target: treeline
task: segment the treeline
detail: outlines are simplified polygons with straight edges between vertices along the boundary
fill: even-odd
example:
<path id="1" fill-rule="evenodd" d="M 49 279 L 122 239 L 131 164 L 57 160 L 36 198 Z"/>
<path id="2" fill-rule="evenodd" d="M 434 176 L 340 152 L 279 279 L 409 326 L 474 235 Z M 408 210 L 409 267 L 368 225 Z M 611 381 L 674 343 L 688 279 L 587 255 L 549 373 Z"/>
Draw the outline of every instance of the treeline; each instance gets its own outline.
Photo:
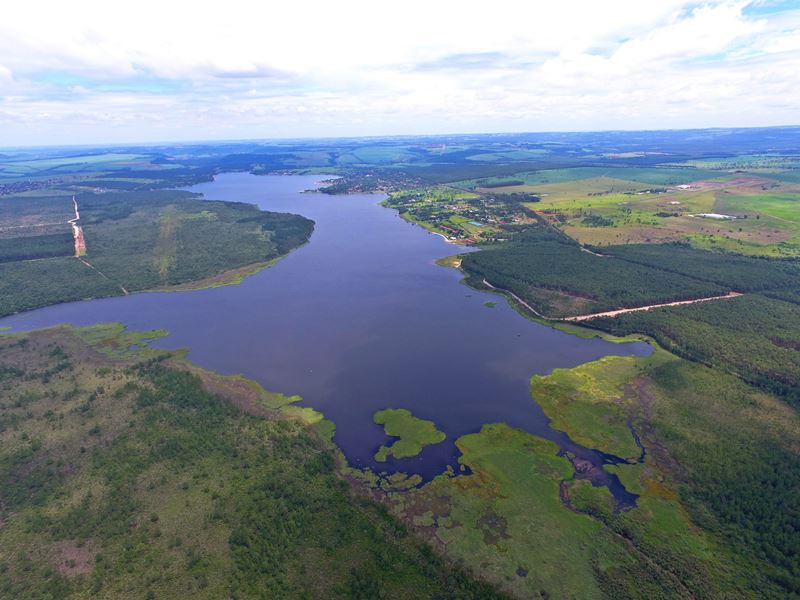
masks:
<path id="1" fill-rule="evenodd" d="M 495 195 L 493 199 L 514 204 L 529 203 L 540 202 L 541 198 L 535 194 L 524 192 L 515 192 L 511 193 L 504 193 Z"/>
<path id="2" fill-rule="evenodd" d="M 609 227 L 614 225 L 613 219 L 609 219 L 605 217 L 598 215 L 590 213 L 582 219 L 582 223 L 588 226 L 593 227 Z"/>
<path id="3" fill-rule="evenodd" d="M 50 234 L 9 238 L 0 238 L 0 263 L 24 260 L 28 260 L 62 256 L 71 256 L 74 252 L 73 235 L 69 226 L 65 223 L 65 232 Z"/>
<path id="4" fill-rule="evenodd" d="M 510 186 L 517 186 L 524 185 L 526 181 L 519 179 L 509 179 L 507 180 L 483 180 L 478 182 L 478 186 L 485 188 L 496 188 Z"/>
<path id="5" fill-rule="evenodd" d="M 57 223 L 59 227 L 69 227 L 66 221 L 74 216 L 71 196 L 66 195 L 58 196 L 35 196 L 31 197 L 23 196 L 4 198 L 0 201 L 0 226 L 7 227 L 12 226 L 16 228 L 28 221 L 38 223 L 45 223 L 50 224 Z M 24 219 L 31 216 L 31 219 Z"/>
<path id="6" fill-rule="evenodd" d="M 79 183 L 81 187 L 90 187 L 103 188 L 118 191 L 131 191 L 144 189 L 148 189 L 158 182 L 158 177 L 151 176 L 150 181 L 145 180 L 141 181 L 122 181 L 114 179 L 104 179 L 82 180 Z"/>
<path id="7" fill-rule="evenodd" d="M 739 292 L 776 290 L 800 286 L 800 259 L 778 259 L 753 257 L 696 249 L 685 243 L 670 243 L 668 244 L 637 244 L 610 246 L 596 249 L 597 251 L 632 263 L 656 267 L 661 270 L 682 274 L 704 281 L 715 283 Z"/>
<path id="8" fill-rule="evenodd" d="M 591 312 L 711 296 L 725 293 L 729 288 L 710 282 L 705 282 L 645 265 L 599 256 L 583 251 L 577 243 L 548 227 L 541 225 L 528 228 L 520 233 L 508 244 L 464 255 L 461 266 L 476 280 L 485 278 L 490 284 L 513 292 L 527 301 L 540 307 L 551 317 L 570 316 L 568 308 L 554 300 L 544 307 L 539 288 L 589 300 Z"/>
<path id="9" fill-rule="evenodd" d="M 200 198 L 199 194 L 184 191 L 172 190 L 140 190 L 142 191 L 106 193 L 97 194 L 93 193 L 82 193 L 78 198 L 83 225 L 98 224 L 108 221 L 117 221 L 127 218 L 135 211 L 145 209 L 149 207 L 161 208 L 170 204 L 179 204 Z"/>
<path id="10" fill-rule="evenodd" d="M 114 178 L 129 179 L 148 179 L 149 183 L 136 185 L 132 187 L 129 182 L 110 181 L 99 178 L 95 180 L 82 180 L 77 182 L 78 185 L 92 185 L 117 190 L 145 190 L 169 188 L 184 187 L 213 180 L 214 175 L 221 172 L 209 166 L 187 166 L 181 165 L 174 168 L 158 169 L 147 169 L 133 168 L 117 169 L 104 173 L 106 177 L 113 175 Z M 158 158 L 153 162 L 158 163 Z"/>

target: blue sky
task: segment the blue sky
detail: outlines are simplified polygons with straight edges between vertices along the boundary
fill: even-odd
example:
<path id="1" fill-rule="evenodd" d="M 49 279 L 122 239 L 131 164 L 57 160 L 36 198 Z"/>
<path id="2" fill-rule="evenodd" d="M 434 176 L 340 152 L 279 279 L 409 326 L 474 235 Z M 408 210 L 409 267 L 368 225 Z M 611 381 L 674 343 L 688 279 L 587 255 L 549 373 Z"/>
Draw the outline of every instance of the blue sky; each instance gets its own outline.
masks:
<path id="1" fill-rule="evenodd" d="M 800 124 L 800 0 L 775 0 L 687 2 L 680 0 L 561 0 L 557 2 L 462 0 L 387 2 L 297 0 L 279 3 L 182 1 L 121 3 L 77 0 L 70 2 L 29 0 L 5 5 L 0 23 L 0 146 L 251 138 L 312 137 L 464 132 L 635 129 Z"/>

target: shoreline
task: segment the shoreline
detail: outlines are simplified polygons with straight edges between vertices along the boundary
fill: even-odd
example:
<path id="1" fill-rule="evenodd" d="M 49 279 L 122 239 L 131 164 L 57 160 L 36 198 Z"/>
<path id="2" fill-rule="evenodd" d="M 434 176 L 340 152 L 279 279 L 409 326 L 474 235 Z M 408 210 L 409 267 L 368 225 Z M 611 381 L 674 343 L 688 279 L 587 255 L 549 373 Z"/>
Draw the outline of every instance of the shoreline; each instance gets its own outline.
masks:
<path id="1" fill-rule="evenodd" d="M 484 289 L 476 287 L 467 282 L 467 273 L 461 266 L 461 259 L 459 254 L 439 258 L 434 262 L 439 266 L 455 268 L 464 276 L 460 282 L 471 289 L 493 293 L 505 298 L 509 304 L 520 316 L 559 331 L 585 339 L 598 338 L 614 343 L 643 342 L 655 347 L 656 343 L 653 339 L 644 334 L 632 334 L 624 337 L 614 336 L 608 333 L 561 319 L 550 318 L 540 314 L 527 303 L 512 292 L 492 285 L 484 279 L 483 283 L 490 289 Z"/>

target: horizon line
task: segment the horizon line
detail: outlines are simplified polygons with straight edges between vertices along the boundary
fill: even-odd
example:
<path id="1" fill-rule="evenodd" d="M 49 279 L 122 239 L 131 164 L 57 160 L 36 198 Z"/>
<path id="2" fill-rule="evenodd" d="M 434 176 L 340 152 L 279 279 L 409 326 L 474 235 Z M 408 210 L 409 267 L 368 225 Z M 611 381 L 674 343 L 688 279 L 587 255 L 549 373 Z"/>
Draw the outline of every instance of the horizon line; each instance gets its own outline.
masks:
<path id="1" fill-rule="evenodd" d="M 784 129 L 800 128 L 800 123 L 792 124 L 757 126 L 731 126 L 658 128 L 630 129 L 613 128 L 609 129 L 590 129 L 531 131 L 492 131 L 449 133 L 391 134 L 306 137 L 226 138 L 197 138 L 181 140 L 169 139 L 138 142 L 111 142 L 64 144 L 26 144 L 10 146 L 0 146 L 0 151 L 69 148 L 130 147 L 151 147 L 165 145 L 187 146 L 214 143 L 263 143 L 325 141 L 338 141 L 369 139 L 375 140 L 386 139 L 409 139 L 425 137 L 437 138 L 475 136 L 526 135 L 604 133 L 670 132 Z"/>

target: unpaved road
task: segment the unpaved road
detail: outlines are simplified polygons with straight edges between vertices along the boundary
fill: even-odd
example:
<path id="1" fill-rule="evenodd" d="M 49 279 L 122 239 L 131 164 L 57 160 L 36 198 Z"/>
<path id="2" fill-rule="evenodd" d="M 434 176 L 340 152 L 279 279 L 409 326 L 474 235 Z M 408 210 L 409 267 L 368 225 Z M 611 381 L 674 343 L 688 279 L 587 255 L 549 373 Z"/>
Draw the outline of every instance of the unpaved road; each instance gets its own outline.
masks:
<path id="1" fill-rule="evenodd" d="M 641 311 L 646 311 L 658 308 L 692 304 L 710 301 L 726 299 L 737 297 L 743 294 L 736 292 L 731 292 L 725 295 L 716 296 L 696 299 L 651 305 L 633 308 L 622 309 L 563 318 L 560 320 L 577 322 L 588 320 L 599 317 L 611 317 L 627 313 Z"/>
<path id="2" fill-rule="evenodd" d="M 72 226 L 75 246 L 75 257 L 86 266 L 92 269 L 106 279 L 110 281 L 112 280 L 93 265 L 83 258 L 87 251 L 85 239 L 82 226 L 78 224 L 80 220 L 80 215 L 77 201 L 75 196 L 71 197 L 74 205 L 75 217 L 67 222 Z M 129 294 L 125 287 L 118 283 L 117 284 L 125 296 Z"/>
<path id="3" fill-rule="evenodd" d="M 68 223 L 72 226 L 75 246 L 75 257 L 80 257 L 86 255 L 86 246 L 84 234 L 81 225 L 78 224 L 80 220 L 80 216 L 77 201 L 75 196 L 72 197 L 74 207 L 75 215 L 74 219 L 69 220 Z"/>
<path id="4" fill-rule="evenodd" d="M 529 304 L 512 292 L 492 285 L 484 278 L 483 283 L 491 290 L 504 293 L 509 295 L 518 303 L 540 318 L 551 321 L 559 321 L 578 322 L 600 317 L 611 317 L 626 313 L 649 310 L 664 307 L 678 306 L 698 303 L 717 300 L 729 299 L 741 296 L 743 294 L 736 292 L 730 292 L 725 295 L 650 305 L 632 308 L 621 309 L 610 311 L 558 318 L 548 317 L 538 312 Z"/>

